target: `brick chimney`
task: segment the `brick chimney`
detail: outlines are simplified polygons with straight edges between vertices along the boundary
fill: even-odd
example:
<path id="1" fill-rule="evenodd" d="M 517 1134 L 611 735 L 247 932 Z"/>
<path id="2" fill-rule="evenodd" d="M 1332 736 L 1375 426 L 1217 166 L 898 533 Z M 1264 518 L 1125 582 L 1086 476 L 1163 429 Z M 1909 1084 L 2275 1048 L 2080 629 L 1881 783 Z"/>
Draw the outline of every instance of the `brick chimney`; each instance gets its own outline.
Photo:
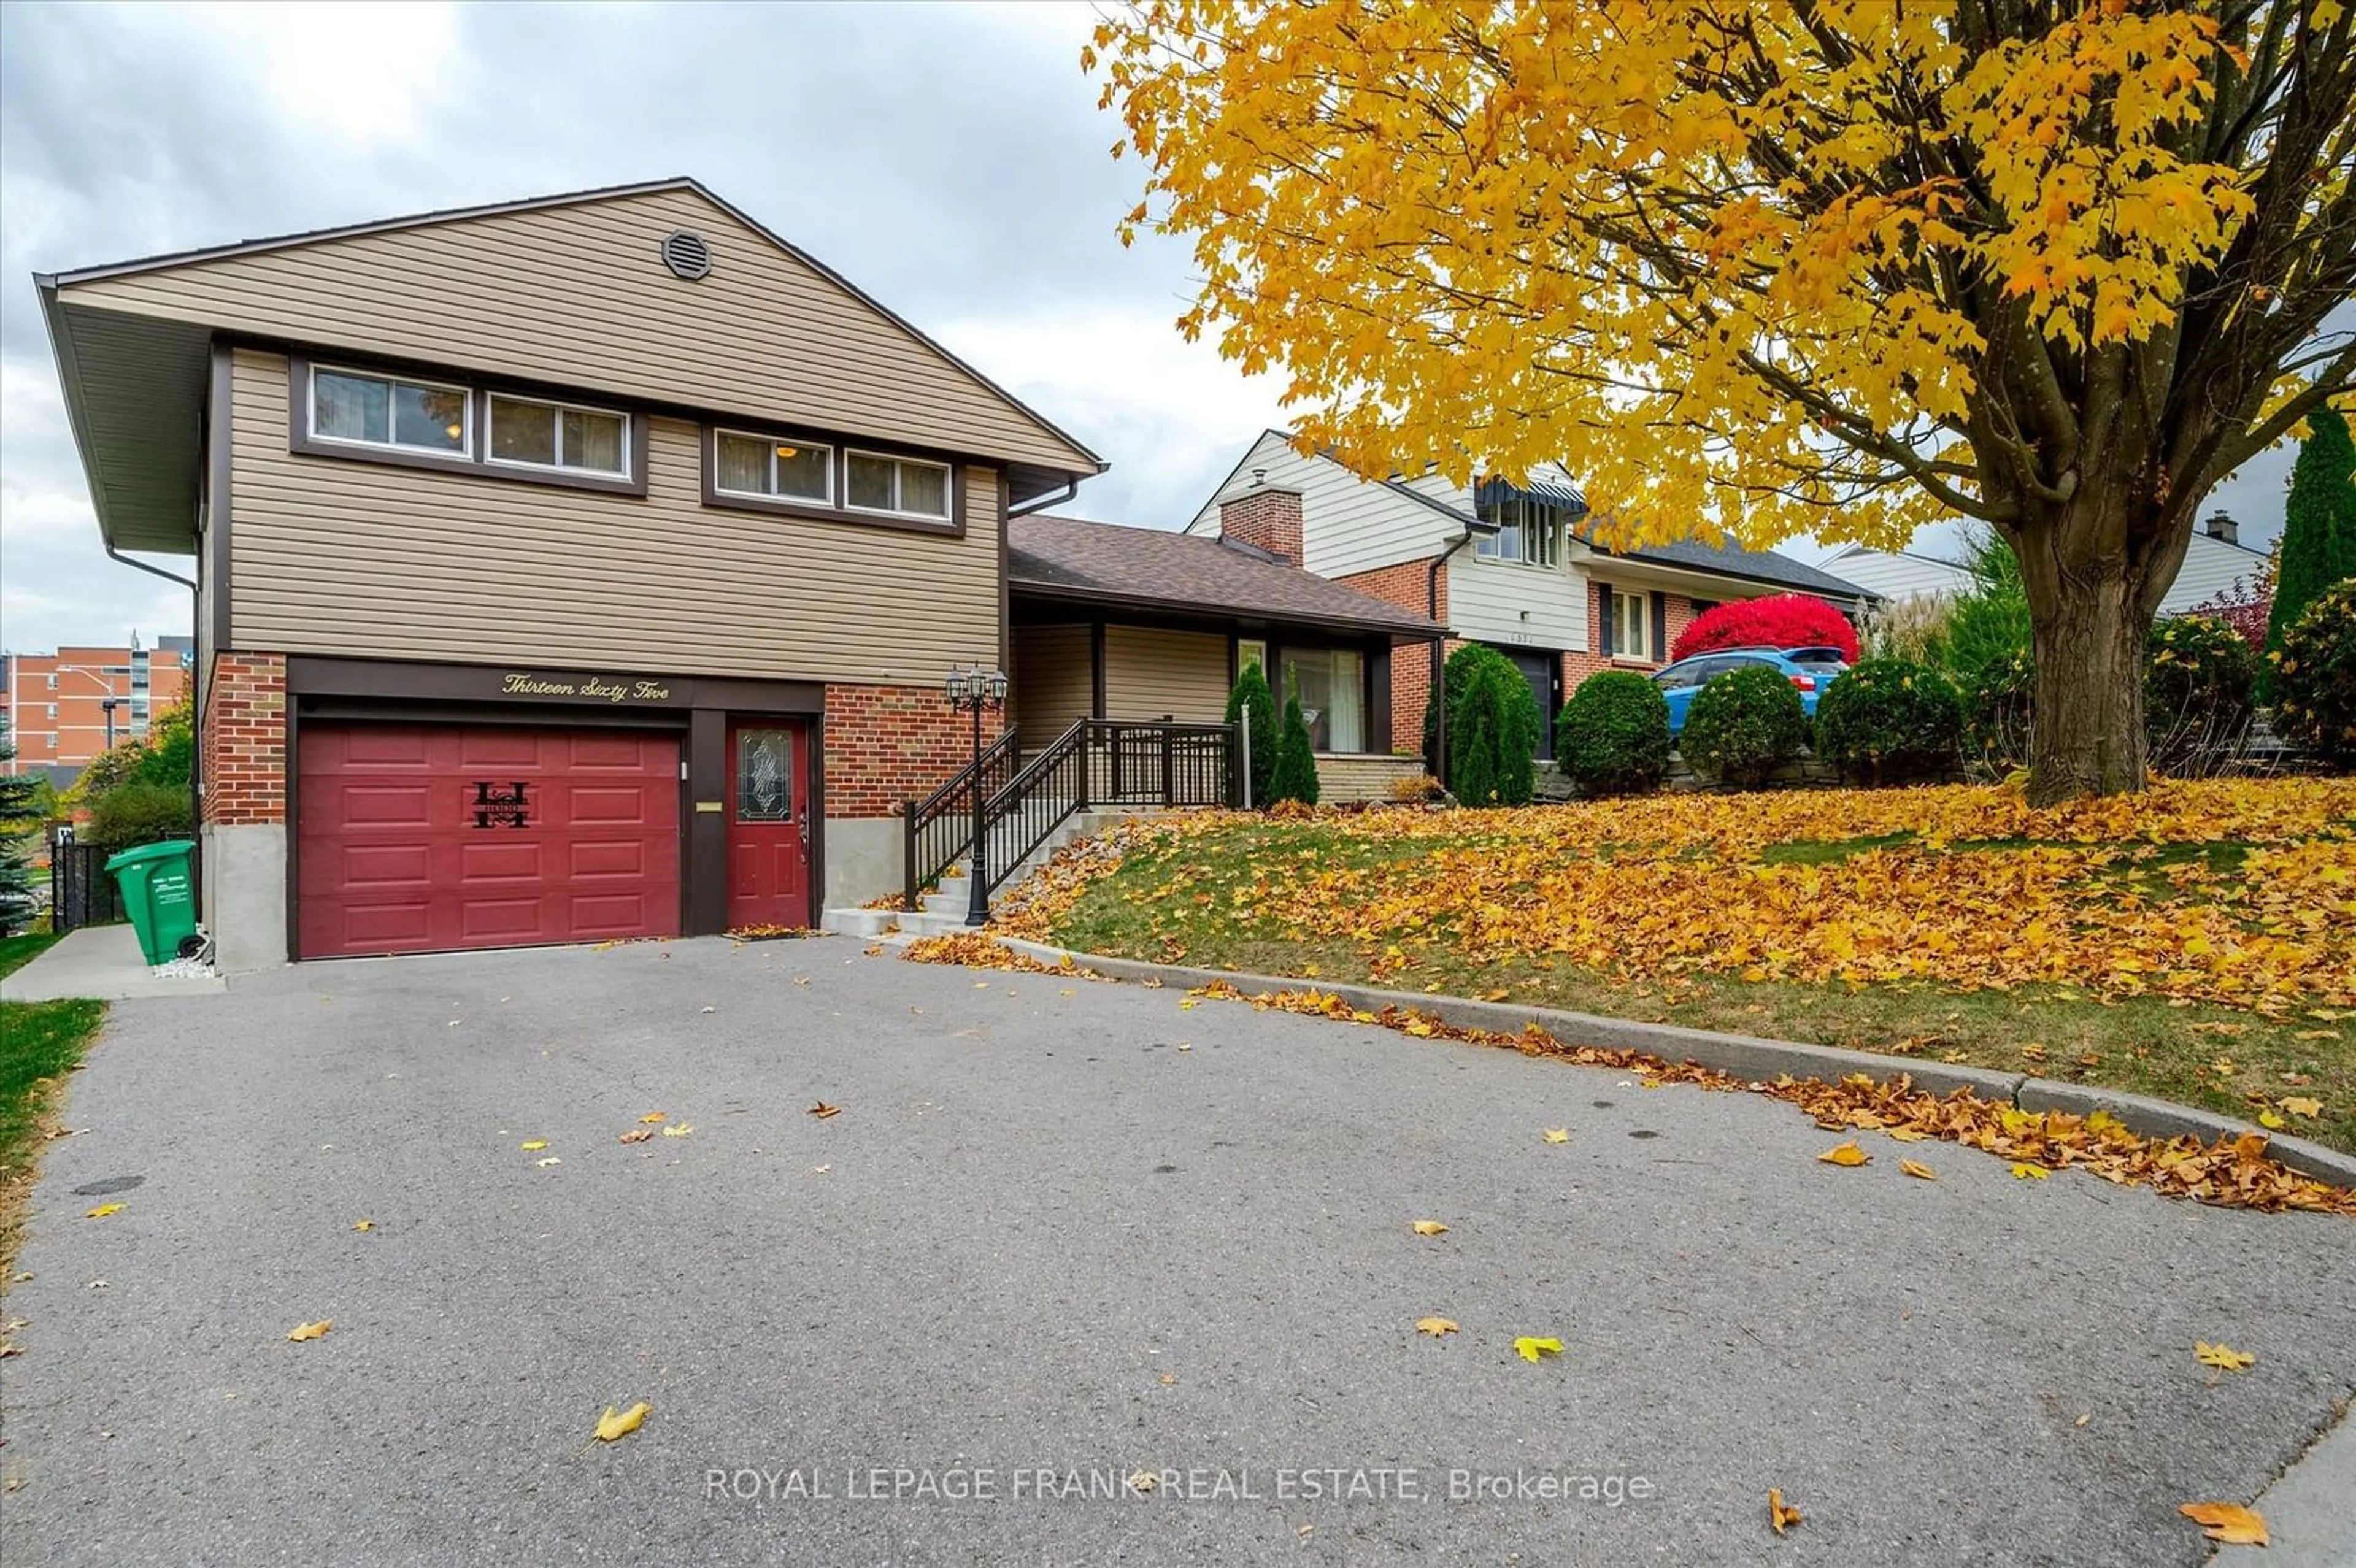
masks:
<path id="1" fill-rule="evenodd" d="M 1219 509 L 1221 536 L 1262 549 L 1296 567 L 1302 565 L 1302 497 L 1299 490 L 1266 483 L 1265 469 L 1253 469 L 1251 487 L 1222 501 Z"/>
<path id="2" fill-rule="evenodd" d="M 2237 544 L 2238 527 L 2236 521 L 2227 513 L 2221 509 L 2211 514 L 2204 525 L 2204 530 L 2208 536 L 2228 544 Z"/>

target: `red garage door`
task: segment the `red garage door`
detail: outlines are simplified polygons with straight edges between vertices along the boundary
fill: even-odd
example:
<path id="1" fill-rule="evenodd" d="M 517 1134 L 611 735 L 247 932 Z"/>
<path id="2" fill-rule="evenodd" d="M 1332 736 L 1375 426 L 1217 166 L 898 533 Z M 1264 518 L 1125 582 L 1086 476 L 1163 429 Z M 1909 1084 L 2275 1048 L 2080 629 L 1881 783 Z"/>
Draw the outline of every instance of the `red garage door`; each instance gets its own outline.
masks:
<path id="1" fill-rule="evenodd" d="M 533 944 L 677 933 L 680 917 L 679 739 L 631 731 L 318 724 L 299 731 L 298 955 L 309 957 Z"/>

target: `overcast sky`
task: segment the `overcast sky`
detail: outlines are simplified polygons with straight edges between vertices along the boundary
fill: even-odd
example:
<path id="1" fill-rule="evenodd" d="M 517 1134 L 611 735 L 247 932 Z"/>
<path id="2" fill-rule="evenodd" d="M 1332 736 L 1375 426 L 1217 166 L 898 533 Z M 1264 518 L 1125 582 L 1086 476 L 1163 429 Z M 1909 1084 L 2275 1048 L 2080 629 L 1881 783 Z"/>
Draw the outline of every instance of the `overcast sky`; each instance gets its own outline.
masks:
<path id="1" fill-rule="evenodd" d="M 1140 194 L 1138 165 L 1108 157 L 1119 129 L 1076 61 L 1094 17 L 1086 5 L 46 5 L 0 3 L 0 645 L 23 650 L 189 630 L 188 596 L 102 556 L 29 274 L 378 218 L 679 175 L 692 175 L 905 316 L 1111 461 L 1066 511 L 1104 519 L 1174 528 L 1193 513 L 1261 429 L 1282 421 L 1272 380 L 1245 381 L 1207 344 L 1185 345 L 1171 325 L 1189 297 L 1187 246 L 1144 237 L 1125 251 L 1111 231 Z M 2261 544 L 2279 528 L 2287 453 L 2276 453 L 2218 494 Z"/>

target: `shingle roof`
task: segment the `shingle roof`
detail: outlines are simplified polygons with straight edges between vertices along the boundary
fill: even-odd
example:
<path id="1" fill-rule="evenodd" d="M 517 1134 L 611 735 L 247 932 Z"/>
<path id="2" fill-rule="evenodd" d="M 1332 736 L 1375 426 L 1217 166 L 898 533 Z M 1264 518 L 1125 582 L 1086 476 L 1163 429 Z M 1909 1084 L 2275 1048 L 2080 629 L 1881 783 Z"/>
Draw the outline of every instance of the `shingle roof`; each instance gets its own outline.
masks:
<path id="1" fill-rule="evenodd" d="M 1443 629 L 1432 621 L 1320 576 L 1214 538 L 1052 516 L 1023 516 L 1009 522 L 1009 581 L 1013 592 L 1030 592 L 1054 597 L 1350 629 L 1438 637 Z"/>
<path id="2" fill-rule="evenodd" d="M 1878 597 L 1866 589 L 1774 551 L 1752 551 L 1729 543 L 1713 546 L 1694 539 L 1665 544 L 1650 544 L 1612 552 L 1630 560 L 1672 565 L 1823 594 L 1829 593 L 1858 600 Z"/>

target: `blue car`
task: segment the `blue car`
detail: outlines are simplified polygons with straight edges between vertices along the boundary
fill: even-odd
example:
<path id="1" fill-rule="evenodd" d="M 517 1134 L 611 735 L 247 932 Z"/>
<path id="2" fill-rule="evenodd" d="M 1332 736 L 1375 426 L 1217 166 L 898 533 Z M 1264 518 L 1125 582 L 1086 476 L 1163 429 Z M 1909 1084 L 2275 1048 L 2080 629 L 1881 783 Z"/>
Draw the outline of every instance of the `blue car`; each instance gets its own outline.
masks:
<path id="1" fill-rule="evenodd" d="M 1813 719 L 1821 691 L 1847 667 L 1841 650 L 1828 645 L 1782 649 L 1762 646 L 1721 649 L 1679 660 L 1658 670 L 1650 677 L 1667 700 L 1670 731 L 1674 736 L 1683 730 L 1693 698 L 1710 679 L 1736 669 L 1755 666 L 1772 668 L 1786 676 L 1799 690 L 1804 714 Z"/>

